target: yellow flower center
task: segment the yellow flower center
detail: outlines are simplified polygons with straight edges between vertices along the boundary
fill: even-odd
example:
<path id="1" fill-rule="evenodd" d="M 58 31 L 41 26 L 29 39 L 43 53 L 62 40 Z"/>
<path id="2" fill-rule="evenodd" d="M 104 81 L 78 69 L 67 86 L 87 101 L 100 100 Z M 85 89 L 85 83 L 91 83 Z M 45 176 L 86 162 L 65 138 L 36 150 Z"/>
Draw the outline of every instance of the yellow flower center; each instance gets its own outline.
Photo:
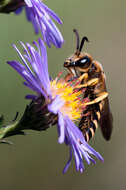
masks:
<path id="1" fill-rule="evenodd" d="M 76 92 L 75 87 L 73 84 L 72 86 L 70 82 L 63 82 L 55 80 L 51 81 L 51 89 L 53 98 L 55 98 L 57 94 L 58 95 L 59 95 L 62 100 L 64 101 L 64 105 L 60 108 L 60 110 L 63 115 L 67 115 L 70 119 L 75 121 L 76 120 L 80 119 L 84 109 L 84 101 L 82 101 L 81 97 L 82 93 L 81 91 L 77 91 Z"/>

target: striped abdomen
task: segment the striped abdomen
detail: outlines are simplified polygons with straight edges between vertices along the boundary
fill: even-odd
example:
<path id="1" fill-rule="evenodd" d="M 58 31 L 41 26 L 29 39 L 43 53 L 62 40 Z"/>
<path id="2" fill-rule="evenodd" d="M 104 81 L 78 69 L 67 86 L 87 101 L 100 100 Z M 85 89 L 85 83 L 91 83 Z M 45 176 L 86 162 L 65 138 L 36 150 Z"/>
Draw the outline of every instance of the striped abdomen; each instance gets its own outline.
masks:
<path id="1" fill-rule="evenodd" d="M 79 127 L 82 132 L 84 136 L 86 141 L 88 142 L 94 135 L 99 123 L 101 114 L 100 113 L 100 104 L 102 103 L 98 103 L 93 105 L 88 106 L 88 109 L 84 111 L 83 115 L 84 113 L 84 115 L 81 119 L 80 124 L 79 122 Z"/>

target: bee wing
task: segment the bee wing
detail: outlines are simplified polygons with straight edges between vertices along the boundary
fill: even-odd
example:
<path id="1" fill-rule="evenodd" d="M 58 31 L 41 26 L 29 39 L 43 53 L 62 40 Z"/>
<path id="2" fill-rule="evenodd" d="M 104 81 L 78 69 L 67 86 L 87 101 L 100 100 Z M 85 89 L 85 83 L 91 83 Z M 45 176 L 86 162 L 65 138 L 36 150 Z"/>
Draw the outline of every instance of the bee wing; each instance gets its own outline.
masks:
<path id="1" fill-rule="evenodd" d="M 110 140 L 111 135 L 113 126 L 113 118 L 112 114 L 110 110 L 109 102 L 108 98 L 107 98 L 103 100 L 103 105 L 102 105 L 103 107 L 101 113 L 101 117 L 99 122 L 101 129 L 103 135 L 106 140 Z"/>

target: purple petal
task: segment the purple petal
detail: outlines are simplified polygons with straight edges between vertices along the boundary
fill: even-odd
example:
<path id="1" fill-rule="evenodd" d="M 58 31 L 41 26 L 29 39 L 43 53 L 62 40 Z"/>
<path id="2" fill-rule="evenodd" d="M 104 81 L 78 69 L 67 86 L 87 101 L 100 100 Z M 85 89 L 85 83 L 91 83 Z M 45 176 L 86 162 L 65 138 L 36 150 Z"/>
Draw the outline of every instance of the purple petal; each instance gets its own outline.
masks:
<path id="1" fill-rule="evenodd" d="M 75 162 L 77 172 L 78 170 L 79 172 L 81 158 L 79 151 L 78 152 L 77 147 L 75 150 L 75 146 L 72 145 L 73 150 L 74 154 Z"/>
<path id="2" fill-rule="evenodd" d="M 32 7 L 33 6 L 31 0 L 24 0 L 28 7 Z"/>
<path id="3" fill-rule="evenodd" d="M 41 70 L 43 70 L 45 77 L 45 81 L 46 79 L 47 83 L 50 83 L 49 75 L 48 70 L 48 66 L 47 53 L 46 48 L 42 40 L 41 41 L 40 37 L 38 41 L 40 46 L 41 59 L 42 63 L 41 66 Z"/>
<path id="4" fill-rule="evenodd" d="M 58 95 L 57 95 L 53 101 L 51 101 L 53 102 L 48 105 L 48 110 L 53 113 L 56 114 L 58 113 L 60 108 L 64 105 L 64 103 Z"/>
<path id="5" fill-rule="evenodd" d="M 63 174 L 65 174 L 67 171 L 71 163 L 72 157 L 72 148 L 70 146 L 70 153 L 69 153 L 70 155 L 69 159 L 66 165 L 63 170 Z"/>
<path id="6" fill-rule="evenodd" d="M 7 63 L 17 71 L 27 82 L 27 86 L 28 86 L 33 90 L 39 93 L 43 93 L 42 89 L 40 87 L 37 83 L 37 81 L 35 81 L 33 77 L 29 74 L 25 67 L 26 66 L 24 66 L 19 63 L 15 61 L 8 61 Z"/>
<path id="7" fill-rule="evenodd" d="M 21 13 L 23 9 L 23 7 L 18 8 L 15 12 L 16 15 L 17 13 L 17 15 Z"/>
<path id="8" fill-rule="evenodd" d="M 60 18 L 56 15 L 57 14 L 45 5 L 45 4 L 41 2 L 43 4 L 43 8 L 47 11 L 50 16 L 52 16 L 52 18 L 60 24 L 62 24 L 62 22 Z"/>
<path id="9" fill-rule="evenodd" d="M 26 17 L 29 22 L 32 21 L 33 14 L 30 13 L 32 13 L 31 8 L 30 8 L 26 6 L 25 9 L 25 11 Z"/>
<path id="10" fill-rule="evenodd" d="M 27 69 L 28 69 L 29 73 L 31 73 L 32 76 L 33 74 L 31 70 L 26 61 L 19 50 L 18 49 L 14 43 L 13 46 L 17 52 L 23 62 Z"/>
<path id="11" fill-rule="evenodd" d="M 36 100 L 37 98 L 37 96 L 32 94 L 28 94 L 30 95 L 26 95 L 25 98 L 28 99 Z"/>
<path id="12" fill-rule="evenodd" d="M 59 133 L 59 137 L 58 141 L 61 145 L 64 141 L 65 137 L 65 126 L 64 119 L 61 113 L 59 111 L 58 116 L 58 123 Z"/>

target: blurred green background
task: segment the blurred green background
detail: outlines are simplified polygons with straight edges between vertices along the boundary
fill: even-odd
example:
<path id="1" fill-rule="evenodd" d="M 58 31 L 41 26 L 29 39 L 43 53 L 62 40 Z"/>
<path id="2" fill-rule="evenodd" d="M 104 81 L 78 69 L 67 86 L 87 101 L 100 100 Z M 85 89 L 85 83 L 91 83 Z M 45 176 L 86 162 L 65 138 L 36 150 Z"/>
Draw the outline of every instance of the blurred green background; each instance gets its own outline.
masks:
<path id="1" fill-rule="evenodd" d="M 107 85 L 110 96 L 109 96 L 114 119 L 114 125 L 112 137 L 110 142 L 106 142 L 103 138 L 99 129 L 90 144 L 104 157 L 104 163 L 97 161 L 96 165 L 87 166 L 85 163 L 86 171 L 82 174 L 76 173 L 74 163 L 73 162 L 67 173 L 63 176 L 62 170 L 68 158 L 68 150 L 66 146 L 57 143 L 57 132 L 55 127 L 40 133 L 29 131 L 27 136 L 23 137 L 19 136 L 9 138 L 14 142 L 14 146 L 0 145 L 0 190 L 5 190 L 46 189 L 56 189 L 65 190 L 70 189 L 74 190 L 79 189 L 112 189 L 124 189 L 126 185 L 126 148 L 125 150 L 126 142 L 126 115 L 125 117 L 126 100 L 125 96 L 126 90 L 125 82 L 126 78 L 126 1 L 122 0 L 121 1 L 113 0 L 108 1 L 104 0 L 97 0 L 93 1 L 89 0 L 63 0 L 61 1 L 57 0 L 49 1 L 43 1 L 58 14 L 63 19 L 63 24 L 60 28 L 65 39 L 65 43 L 62 49 L 57 49 L 54 47 L 48 50 L 49 70 L 52 76 L 63 69 L 63 65 L 65 58 L 75 51 L 75 37 L 72 31 L 74 27 L 77 28 L 80 34 L 80 36 L 87 35 L 91 43 L 85 45 L 85 51 L 87 51 L 96 59 L 102 63 L 107 77 Z M 19 40 L 30 43 L 34 40 L 38 39 L 38 36 L 35 36 L 31 24 L 27 23 L 24 12 L 21 16 L 15 16 L 14 14 L 6 15 L 0 15 L 0 21 L 1 25 L 0 34 L 0 113 L 4 114 L 7 121 L 11 120 L 14 118 L 16 111 L 20 111 L 20 117 L 23 112 L 28 101 L 23 98 L 30 91 L 22 85 L 23 80 L 10 66 L 6 64 L 6 60 L 11 60 L 18 59 L 17 54 L 10 44 L 14 43 L 18 45 Z"/>

